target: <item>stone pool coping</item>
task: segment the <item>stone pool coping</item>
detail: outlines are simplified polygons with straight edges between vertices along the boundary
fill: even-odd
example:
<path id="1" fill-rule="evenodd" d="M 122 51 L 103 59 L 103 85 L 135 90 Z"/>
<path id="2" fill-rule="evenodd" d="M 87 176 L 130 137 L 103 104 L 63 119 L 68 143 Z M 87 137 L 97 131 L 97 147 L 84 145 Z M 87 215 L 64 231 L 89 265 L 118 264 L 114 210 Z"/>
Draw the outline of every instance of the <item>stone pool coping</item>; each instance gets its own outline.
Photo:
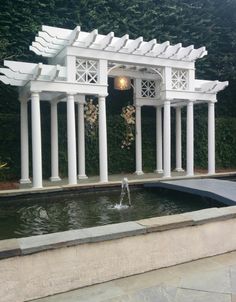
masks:
<path id="1" fill-rule="evenodd" d="M 121 179 L 126 175 L 122 175 L 120 180 L 113 180 L 105 183 L 101 182 L 94 181 L 83 183 L 79 183 L 75 185 L 69 185 L 67 184 L 48 186 L 41 188 L 26 188 L 6 190 L 0 190 L 0 200 L 2 199 L 14 197 L 25 197 L 30 198 L 39 195 L 51 193 L 62 193 L 89 191 L 116 188 L 121 185 Z M 155 177 L 147 178 L 140 176 L 140 179 L 129 179 L 129 185 L 133 186 L 137 185 L 138 186 L 142 185 L 146 183 L 159 182 L 163 182 L 172 180 L 193 179 L 217 178 L 224 177 L 231 177 L 236 176 L 236 171 L 234 172 L 219 172 L 211 175 L 205 174 L 197 174 L 193 176 L 185 176 L 187 175 L 179 176 L 175 176 L 166 178 L 160 177 Z"/>
<path id="2" fill-rule="evenodd" d="M 155 232 L 159 232 L 186 227 L 189 227 L 213 222 L 236 218 L 236 206 L 230 206 L 232 207 L 212 208 L 180 214 L 165 216 L 151 218 L 108 225 L 61 232 L 43 235 L 14 239 L 0 240 L 0 259 L 3 259 L 18 256 L 23 256 L 49 250 L 89 243 L 89 244 L 139 235 Z"/>

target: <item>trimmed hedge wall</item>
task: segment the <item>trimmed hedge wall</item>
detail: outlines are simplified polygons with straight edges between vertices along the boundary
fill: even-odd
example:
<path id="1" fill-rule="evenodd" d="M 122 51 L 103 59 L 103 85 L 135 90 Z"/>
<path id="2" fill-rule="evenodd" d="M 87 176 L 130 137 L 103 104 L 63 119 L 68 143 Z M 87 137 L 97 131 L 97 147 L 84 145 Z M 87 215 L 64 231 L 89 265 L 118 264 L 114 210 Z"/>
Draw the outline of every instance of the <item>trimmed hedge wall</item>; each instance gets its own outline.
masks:
<path id="1" fill-rule="evenodd" d="M 0 122 L 1 126 L 0 139 L 0 160 L 8 163 L 9 168 L 2 171 L 0 177 L 2 179 L 20 179 L 20 146 L 19 115 L 15 114 L 0 114 Z M 130 150 L 120 148 L 125 128 L 123 120 L 118 114 L 113 116 L 109 116 L 107 121 L 109 173 L 135 172 L 135 143 L 131 146 Z M 217 168 L 223 168 L 236 167 L 236 118 L 216 118 L 216 164 Z M 156 135 L 155 128 L 155 118 L 143 115 L 142 120 L 142 125 L 143 171 L 150 172 L 154 170 L 156 161 L 155 151 L 155 139 Z M 194 122 L 195 148 L 195 167 L 200 168 L 207 168 L 207 117 L 202 118 L 196 117 Z M 50 175 L 50 116 L 47 110 L 42 111 L 42 141 L 43 163 L 43 177 L 47 179 Z M 86 136 L 86 171 L 88 175 L 94 175 L 99 174 L 98 141 L 98 134 L 96 130 L 94 134 Z M 67 176 L 67 150 L 66 127 L 66 117 L 65 113 L 59 111 L 59 146 L 60 176 Z M 185 164 L 186 150 L 185 131 L 186 125 L 184 117 L 182 123 L 182 133 L 183 167 Z M 172 167 L 175 167 L 175 146 L 174 119 L 172 119 Z"/>

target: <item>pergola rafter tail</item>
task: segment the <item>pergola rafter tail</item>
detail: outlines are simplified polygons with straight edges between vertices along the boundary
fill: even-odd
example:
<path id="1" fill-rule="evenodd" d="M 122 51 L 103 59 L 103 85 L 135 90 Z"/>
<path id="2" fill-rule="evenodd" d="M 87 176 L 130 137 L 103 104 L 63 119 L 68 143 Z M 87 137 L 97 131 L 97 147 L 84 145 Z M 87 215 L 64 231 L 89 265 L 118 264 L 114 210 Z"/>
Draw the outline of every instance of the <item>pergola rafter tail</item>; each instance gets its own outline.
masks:
<path id="1" fill-rule="evenodd" d="M 134 40 L 130 39 L 127 34 L 120 38 L 116 37 L 112 31 L 106 35 L 99 34 L 97 29 L 95 29 L 89 33 L 81 31 L 80 25 L 73 30 L 70 30 L 61 28 L 57 28 L 46 26 L 42 26 L 42 31 L 40 31 L 29 49 L 40 55 L 47 57 L 55 57 L 64 47 L 71 46 L 89 49 L 104 50 L 108 52 L 126 53 L 150 57 L 163 57 L 172 60 L 177 60 L 194 61 L 202 57 L 208 53 L 202 47 L 201 50 L 196 49 L 191 45 L 187 47 L 183 47 L 180 43 L 176 45 L 170 45 L 169 41 L 160 44 L 154 39 L 150 41 L 144 41 L 142 36 Z"/>

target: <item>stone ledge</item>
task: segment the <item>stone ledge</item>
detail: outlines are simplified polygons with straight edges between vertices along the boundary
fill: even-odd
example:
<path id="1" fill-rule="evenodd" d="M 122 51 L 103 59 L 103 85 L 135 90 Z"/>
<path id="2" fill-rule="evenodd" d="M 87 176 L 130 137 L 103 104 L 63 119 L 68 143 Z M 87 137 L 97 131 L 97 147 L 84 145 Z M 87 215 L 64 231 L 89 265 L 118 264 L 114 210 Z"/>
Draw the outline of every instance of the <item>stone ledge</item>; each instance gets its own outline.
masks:
<path id="1" fill-rule="evenodd" d="M 146 233 L 146 228 L 141 226 L 135 222 L 123 222 L 125 223 L 114 224 L 102 226 L 69 231 L 61 232 L 50 234 L 40 235 L 18 239 L 22 254 L 25 255 L 34 253 L 46 250 L 72 246 L 87 243 L 91 243 L 95 242 L 111 240 L 142 234 Z"/>
<path id="2" fill-rule="evenodd" d="M 149 232 L 164 231 L 176 228 L 180 228 L 193 225 L 193 219 L 187 215 L 183 217 L 183 214 L 179 214 L 175 215 L 165 216 L 151 218 L 147 219 L 143 219 L 136 222 L 145 227 L 146 227 L 148 233 Z"/>
<path id="3" fill-rule="evenodd" d="M 88 243 L 90 244 L 127 237 L 150 233 L 151 232 L 161 232 L 173 229 L 182 228 L 219 221 L 236 218 L 236 206 L 229 207 L 204 209 L 199 211 L 185 213 L 181 214 L 144 219 L 134 222 L 127 222 L 102 226 L 62 232 L 16 239 L 2 240 L 0 242 L 0 259 L 7 258 L 15 256 L 26 255 L 43 251 L 82 244 Z"/>
<path id="4" fill-rule="evenodd" d="M 8 258 L 21 255 L 21 249 L 19 243 L 17 239 L 9 239 L 5 240 L 0 240 L 0 259 Z"/>

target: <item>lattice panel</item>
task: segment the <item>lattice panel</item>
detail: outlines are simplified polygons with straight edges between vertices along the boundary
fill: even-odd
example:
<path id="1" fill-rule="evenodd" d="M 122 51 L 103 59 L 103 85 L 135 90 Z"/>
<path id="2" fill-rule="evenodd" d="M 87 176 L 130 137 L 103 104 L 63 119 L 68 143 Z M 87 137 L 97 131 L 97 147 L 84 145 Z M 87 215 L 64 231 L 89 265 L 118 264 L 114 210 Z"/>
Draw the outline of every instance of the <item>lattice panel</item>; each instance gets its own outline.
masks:
<path id="1" fill-rule="evenodd" d="M 181 90 L 187 90 L 188 84 L 188 77 L 187 79 L 188 74 L 187 70 L 177 69 L 172 69 L 172 89 Z"/>
<path id="2" fill-rule="evenodd" d="M 76 82 L 85 83 L 97 83 L 98 79 L 98 61 L 90 60 L 85 60 L 77 58 L 76 61 Z"/>
<path id="3" fill-rule="evenodd" d="M 156 94 L 156 88 L 155 81 L 151 80 L 142 80 L 141 83 L 141 96 L 143 97 L 147 97 L 154 98 Z"/>

